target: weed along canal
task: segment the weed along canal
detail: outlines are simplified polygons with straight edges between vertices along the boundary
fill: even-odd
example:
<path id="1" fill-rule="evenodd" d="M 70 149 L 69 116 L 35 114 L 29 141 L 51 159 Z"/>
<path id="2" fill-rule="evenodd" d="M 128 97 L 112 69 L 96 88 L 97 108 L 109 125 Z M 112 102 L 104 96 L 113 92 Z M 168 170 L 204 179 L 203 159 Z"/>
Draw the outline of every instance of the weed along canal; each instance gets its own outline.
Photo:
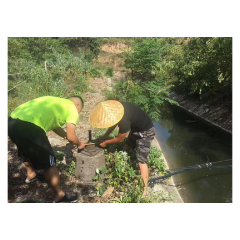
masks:
<path id="1" fill-rule="evenodd" d="M 179 193 L 185 203 L 232 203 L 232 167 L 226 169 L 226 165 L 232 165 L 232 135 L 208 123 L 177 107 L 171 107 L 172 114 L 173 116 L 158 122 L 154 122 L 156 133 L 156 137 L 163 151 L 169 167 L 172 171 L 177 171 L 189 166 L 195 166 L 209 162 L 212 162 L 214 166 L 225 166 L 224 168 L 204 168 L 185 172 L 172 176 L 175 184 L 179 190 Z"/>

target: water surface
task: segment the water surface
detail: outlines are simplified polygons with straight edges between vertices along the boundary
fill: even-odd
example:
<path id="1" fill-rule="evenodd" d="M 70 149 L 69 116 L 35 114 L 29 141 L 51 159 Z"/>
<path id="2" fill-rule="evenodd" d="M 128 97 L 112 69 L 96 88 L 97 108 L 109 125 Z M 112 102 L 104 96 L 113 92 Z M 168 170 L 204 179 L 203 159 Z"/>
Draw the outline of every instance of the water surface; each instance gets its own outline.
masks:
<path id="1" fill-rule="evenodd" d="M 214 162 L 220 161 L 232 158 L 232 135 L 223 131 L 220 129 L 197 118 L 178 107 L 171 107 L 173 114 L 173 116 L 167 119 L 154 122 L 154 124 L 156 131 L 156 136 L 163 151 L 169 167 L 171 169 L 175 169 L 183 167 L 206 163 L 207 161 Z M 177 186 L 181 188 L 179 192 L 184 202 L 195 203 L 223 203 L 232 202 L 232 168 L 218 169 L 205 169 L 194 170 L 173 176 L 174 181 Z M 213 166 L 231 165 L 233 161 L 228 161 L 215 164 Z"/>

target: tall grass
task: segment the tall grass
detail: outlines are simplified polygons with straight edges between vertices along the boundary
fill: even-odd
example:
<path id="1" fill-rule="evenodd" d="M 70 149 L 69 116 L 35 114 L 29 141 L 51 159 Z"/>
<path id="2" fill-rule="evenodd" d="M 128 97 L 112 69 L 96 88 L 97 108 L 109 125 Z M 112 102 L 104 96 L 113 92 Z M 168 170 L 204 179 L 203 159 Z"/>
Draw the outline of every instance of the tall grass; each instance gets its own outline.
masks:
<path id="1" fill-rule="evenodd" d="M 21 73 L 18 75 L 10 75 L 8 81 L 8 90 L 21 83 L 20 85 L 8 92 L 8 115 L 19 105 L 32 99 L 43 96 L 67 97 L 71 95 L 80 95 L 88 89 L 87 82 L 89 72 L 92 66 L 91 62 L 86 61 L 84 57 L 84 53 L 80 53 L 76 55 L 70 54 L 61 54 L 52 48 L 53 54 L 53 59 L 39 63 L 34 61 L 22 58 L 16 59 L 9 59 L 9 73 Z"/>

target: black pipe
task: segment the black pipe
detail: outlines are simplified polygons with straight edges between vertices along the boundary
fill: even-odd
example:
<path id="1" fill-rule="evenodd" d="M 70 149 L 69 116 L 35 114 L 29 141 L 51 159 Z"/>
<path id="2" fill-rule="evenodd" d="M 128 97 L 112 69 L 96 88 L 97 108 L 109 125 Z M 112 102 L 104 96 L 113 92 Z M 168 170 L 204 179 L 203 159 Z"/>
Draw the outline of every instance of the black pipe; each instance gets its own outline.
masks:
<path id="1" fill-rule="evenodd" d="M 91 130 L 89 130 L 89 142 L 92 142 L 92 137 Z"/>
<path id="2" fill-rule="evenodd" d="M 186 168 L 180 171 L 175 172 L 159 177 L 152 179 L 151 179 L 148 181 L 149 183 L 154 182 L 161 179 L 167 178 L 174 175 L 184 172 L 191 170 L 194 170 L 204 168 L 232 168 L 232 165 L 220 166 L 213 166 L 205 165 L 207 166 L 202 166 L 198 165 L 200 166 L 189 167 L 191 168 Z"/>

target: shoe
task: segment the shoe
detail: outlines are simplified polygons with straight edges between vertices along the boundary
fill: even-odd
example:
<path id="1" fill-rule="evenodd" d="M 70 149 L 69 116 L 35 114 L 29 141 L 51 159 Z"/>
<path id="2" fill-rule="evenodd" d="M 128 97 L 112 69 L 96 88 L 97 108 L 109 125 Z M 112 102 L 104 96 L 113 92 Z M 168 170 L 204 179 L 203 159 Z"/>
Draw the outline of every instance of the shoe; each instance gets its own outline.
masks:
<path id="1" fill-rule="evenodd" d="M 29 180 L 27 179 L 24 181 L 27 183 L 31 183 L 37 180 L 41 181 L 41 182 L 45 181 L 44 176 L 42 173 L 36 173 L 36 176 L 33 178 Z"/>
<path id="2" fill-rule="evenodd" d="M 53 201 L 53 203 L 72 203 L 77 202 L 78 197 L 76 196 L 72 196 L 67 193 L 66 193 L 64 197 L 58 201 L 57 202 Z"/>
<path id="3" fill-rule="evenodd" d="M 36 181 L 37 179 L 38 181 L 38 177 L 36 173 L 36 176 L 33 178 L 29 180 L 27 179 L 24 181 L 27 183 L 31 183 Z"/>

